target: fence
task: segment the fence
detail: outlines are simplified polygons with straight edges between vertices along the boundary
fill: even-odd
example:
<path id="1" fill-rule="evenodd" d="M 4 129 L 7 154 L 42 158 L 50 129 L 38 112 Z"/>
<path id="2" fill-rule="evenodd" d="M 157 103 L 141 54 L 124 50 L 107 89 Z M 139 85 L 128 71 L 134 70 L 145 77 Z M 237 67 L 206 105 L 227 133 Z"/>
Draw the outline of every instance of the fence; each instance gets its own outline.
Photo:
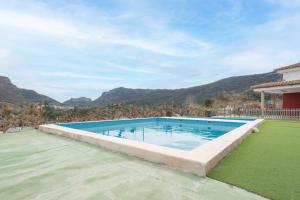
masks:
<path id="1" fill-rule="evenodd" d="M 299 119 L 300 121 L 300 109 L 264 109 L 263 113 L 261 109 L 217 109 L 219 110 L 214 110 L 213 113 L 215 115 L 227 117 L 254 117 L 259 118 L 259 117 L 267 119 Z"/>

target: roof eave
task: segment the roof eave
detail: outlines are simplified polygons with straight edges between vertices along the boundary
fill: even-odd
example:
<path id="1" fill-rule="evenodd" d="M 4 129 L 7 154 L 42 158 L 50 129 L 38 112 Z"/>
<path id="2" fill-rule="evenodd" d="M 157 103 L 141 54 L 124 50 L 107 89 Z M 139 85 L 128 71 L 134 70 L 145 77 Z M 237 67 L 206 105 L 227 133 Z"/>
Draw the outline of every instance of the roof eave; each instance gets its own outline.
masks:
<path id="1" fill-rule="evenodd" d="M 294 71 L 296 69 L 300 69 L 300 63 L 298 63 L 296 64 L 290 65 L 285 67 L 281 67 L 273 70 L 273 72 L 279 73 L 283 73 L 289 71 Z"/>
<path id="2" fill-rule="evenodd" d="M 273 86 L 259 87 L 253 88 L 251 89 L 255 92 L 260 92 L 267 91 L 265 92 L 272 91 L 277 91 L 275 90 L 279 91 L 276 93 L 284 93 L 284 91 L 289 90 L 291 90 L 297 88 L 297 89 L 300 88 L 300 83 L 298 84 L 291 85 L 279 86 Z"/>

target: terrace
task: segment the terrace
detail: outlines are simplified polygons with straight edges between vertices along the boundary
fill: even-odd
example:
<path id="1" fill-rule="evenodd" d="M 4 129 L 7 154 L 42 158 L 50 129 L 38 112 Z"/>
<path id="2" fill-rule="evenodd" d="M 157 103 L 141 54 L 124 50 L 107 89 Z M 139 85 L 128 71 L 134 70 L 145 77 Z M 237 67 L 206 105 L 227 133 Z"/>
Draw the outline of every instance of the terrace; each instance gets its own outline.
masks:
<path id="1" fill-rule="evenodd" d="M 25 199 L 62 199 L 66 200 L 87 199 L 156 199 L 160 200 L 165 199 L 247 199 L 259 200 L 264 198 L 246 191 L 215 180 L 177 171 L 167 167 L 143 161 L 133 157 L 104 150 L 88 144 L 61 137 L 56 136 L 43 133 L 34 130 L 19 133 L 2 135 L 0 137 L 0 199 L 10 200 Z"/>
<path id="2" fill-rule="evenodd" d="M 204 178 L 190 173 L 185 173 L 163 165 L 154 164 L 134 157 L 106 150 L 86 143 L 33 130 L 28 130 L 23 132 L 0 135 L 0 154 L 0 199 L 140 199 L 238 199 L 264 199 L 264 197 L 274 199 L 300 199 L 300 193 L 300 166 L 299 160 L 300 142 L 300 121 L 269 120 L 260 125 L 260 133 L 251 135 Z"/>

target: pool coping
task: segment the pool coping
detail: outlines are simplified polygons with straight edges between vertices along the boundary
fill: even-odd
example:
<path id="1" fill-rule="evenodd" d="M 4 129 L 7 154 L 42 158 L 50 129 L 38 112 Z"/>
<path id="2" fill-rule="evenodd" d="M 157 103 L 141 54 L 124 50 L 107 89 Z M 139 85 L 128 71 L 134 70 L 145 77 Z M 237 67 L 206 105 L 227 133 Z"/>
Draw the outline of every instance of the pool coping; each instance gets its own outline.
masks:
<path id="1" fill-rule="evenodd" d="M 85 142 L 104 148 L 117 152 L 128 154 L 152 162 L 166 165 L 186 172 L 190 172 L 202 176 L 204 176 L 215 166 L 244 139 L 250 134 L 252 133 L 253 128 L 257 126 L 265 120 L 259 119 L 252 121 L 210 119 L 178 117 L 158 117 L 162 118 L 194 120 L 230 122 L 240 122 L 245 124 L 228 132 L 221 136 L 198 147 L 190 151 L 181 150 L 167 147 L 160 146 L 139 141 L 129 140 L 110 136 L 102 135 L 90 132 L 61 126 L 53 124 L 40 125 L 39 130 L 43 132 L 66 137 Z M 103 120 L 107 122 L 111 120 Z"/>

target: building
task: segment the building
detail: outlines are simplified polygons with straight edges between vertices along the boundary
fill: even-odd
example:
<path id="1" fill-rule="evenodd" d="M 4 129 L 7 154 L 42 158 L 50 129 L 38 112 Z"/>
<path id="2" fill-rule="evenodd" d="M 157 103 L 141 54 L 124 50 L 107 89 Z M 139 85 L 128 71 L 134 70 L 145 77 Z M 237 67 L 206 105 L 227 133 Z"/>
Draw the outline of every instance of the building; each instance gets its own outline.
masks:
<path id="1" fill-rule="evenodd" d="M 257 92 L 261 92 L 261 108 L 263 113 L 265 102 L 265 93 L 278 94 L 282 94 L 283 101 L 282 108 L 285 109 L 300 109 L 300 63 L 296 64 L 283 67 L 274 70 L 274 72 L 279 73 L 283 75 L 283 80 L 278 82 L 274 82 L 257 85 L 253 86 L 252 89 Z"/>

